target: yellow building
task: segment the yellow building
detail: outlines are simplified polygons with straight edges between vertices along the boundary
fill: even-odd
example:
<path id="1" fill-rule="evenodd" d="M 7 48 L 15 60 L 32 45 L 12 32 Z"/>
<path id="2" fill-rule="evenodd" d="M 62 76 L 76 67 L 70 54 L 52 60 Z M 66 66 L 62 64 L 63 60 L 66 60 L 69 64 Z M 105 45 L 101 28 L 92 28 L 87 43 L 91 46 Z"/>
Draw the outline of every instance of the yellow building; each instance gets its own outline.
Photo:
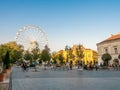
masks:
<path id="1" fill-rule="evenodd" d="M 84 57 L 80 60 L 84 60 L 83 61 L 85 65 L 88 63 L 92 63 L 93 65 L 96 61 L 97 63 L 98 57 L 98 56 L 97 52 L 91 49 L 87 49 L 82 45 L 81 44 L 82 48 L 81 48 L 83 51 L 83 55 Z M 78 45 L 73 45 L 72 50 L 73 48 L 73 54 L 76 56 L 75 53 L 76 48 L 78 48 Z M 78 58 L 75 57 L 75 61 L 74 59 L 75 62 Z"/>
<path id="2" fill-rule="evenodd" d="M 84 58 L 83 58 L 85 65 L 89 63 L 95 64 L 95 61 L 96 63 L 98 59 L 98 55 L 97 52 L 91 49 L 85 49 L 84 52 Z"/>
<path id="3" fill-rule="evenodd" d="M 80 46 L 78 45 L 72 45 L 74 46 L 70 49 L 72 50 L 71 53 L 75 56 L 70 58 L 71 57 L 68 57 L 68 61 L 69 63 L 71 59 L 72 60 L 74 65 L 75 65 L 78 60 L 82 60 L 83 61 L 85 65 L 89 63 L 95 64 L 93 63 L 97 62 L 98 58 L 98 56 L 97 52 L 91 49 L 86 49 L 82 44 L 81 47 L 82 52 L 83 50 L 83 55 L 84 57 L 83 58 L 79 58 L 76 54 L 76 49 Z M 56 55 L 62 54 L 64 58 L 64 62 L 66 62 L 67 58 L 68 52 L 64 50 L 61 50 L 57 52 Z M 58 59 L 58 61 L 59 61 L 59 60 Z"/>

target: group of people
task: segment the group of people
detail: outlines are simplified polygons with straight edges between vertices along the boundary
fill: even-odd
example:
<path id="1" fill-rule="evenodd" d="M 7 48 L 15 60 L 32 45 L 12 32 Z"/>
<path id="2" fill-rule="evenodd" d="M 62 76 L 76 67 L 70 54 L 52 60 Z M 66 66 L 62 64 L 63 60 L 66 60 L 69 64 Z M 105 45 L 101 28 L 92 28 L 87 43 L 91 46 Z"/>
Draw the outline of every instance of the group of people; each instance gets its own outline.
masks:
<path id="1" fill-rule="evenodd" d="M 78 61 L 77 64 L 78 69 L 93 70 L 94 68 L 97 72 L 99 68 L 99 66 L 97 62 L 94 64 L 91 62 L 84 65 L 82 61 Z"/>
<path id="2" fill-rule="evenodd" d="M 30 62 L 25 60 L 20 64 L 22 65 L 20 65 L 23 71 L 28 71 L 31 66 L 30 67 Z M 36 72 L 37 70 L 37 65 L 39 65 L 39 64 L 38 60 L 36 60 L 32 63 L 32 68 L 33 66 Z"/>
<path id="3" fill-rule="evenodd" d="M 50 68 L 50 70 L 72 70 L 73 65 L 72 61 L 68 62 L 68 61 L 64 64 L 59 64 L 57 63 L 55 64 L 51 62 L 42 62 L 42 66 L 44 70 L 47 70 L 45 69 Z"/>
<path id="4" fill-rule="evenodd" d="M 68 62 L 67 60 L 66 63 L 62 64 L 58 64 L 58 63 L 55 64 L 51 62 L 42 62 L 42 66 L 45 71 L 47 68 L 48 68 L 52 70 L 72 70 L 74 66 L 72 60 Z M 97 71 L 98 70 L 100 66 L 99 67 L 98 63 L 93 64 L 95 65 L 88 63 L 90 64 L 82 65 L 84 64 L 80 61 L 79 60 L 75 66 L 78 66 L 76 67 L 80 70 L 86 69 L 87 70 L 91 70 L 95 69 Z M 21 65 L 22 70 L 24 71 L 28 71 L 30 66 L 30 62 L 28 61 L 26 61 L 24 60 Z M 39 66 L 39 62 L 40 61 L 36 60 L 32 63 L 35 70 L 36 72 L 37 70 L 37 66 Z"/>
<path id="5" fill-rule="evenodd" d="M 29 66 L 30 66 L 29 62 L 23 61 L 21 65 L 22 70 L 24 71 L 28 71 L 29 70 Z"/>

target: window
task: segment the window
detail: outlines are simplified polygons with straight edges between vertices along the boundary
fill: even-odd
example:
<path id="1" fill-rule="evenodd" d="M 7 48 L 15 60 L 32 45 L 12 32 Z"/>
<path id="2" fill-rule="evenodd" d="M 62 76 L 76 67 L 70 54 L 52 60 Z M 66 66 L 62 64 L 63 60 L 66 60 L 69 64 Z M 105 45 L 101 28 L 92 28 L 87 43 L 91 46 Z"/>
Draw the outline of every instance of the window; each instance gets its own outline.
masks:
<path id="1" fill-rule="evenodd" d="M 105 53 L 108 53 L 108 49 L 106 47 L 105 49 Z"/>
<path id="2" fill-rule="evenodd" d="M 92 57 L 91 56 L 91 54 L 88 54 L 88 58 Z"/>
<path id="3" fill-rule="evenodd" d="M 118 53 L 117 47 L 114 47 L 115 54 L 119 54 Z"/>

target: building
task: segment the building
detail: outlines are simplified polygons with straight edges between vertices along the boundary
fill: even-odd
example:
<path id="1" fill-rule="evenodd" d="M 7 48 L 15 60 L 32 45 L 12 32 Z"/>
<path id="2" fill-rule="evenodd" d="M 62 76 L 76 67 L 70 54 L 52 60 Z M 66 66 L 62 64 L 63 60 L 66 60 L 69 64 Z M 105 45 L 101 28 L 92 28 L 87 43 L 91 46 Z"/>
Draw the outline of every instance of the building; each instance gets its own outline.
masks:
<path id="1" fill-rule="evenodd" d="M 56 58 L 59 64 L 58 56 L 59 54 L 63 54 L 62 55 L 64 59 L 64 62 L 68 61 L 69 63 L 72 59 L 73 63 L 74 66 L 79 60 L 81 61 L 86 65 L 89 63 L 96 64 L 94 63 L 98 60 L 98 56 L 97 52 L 91 49 L 87 49 L 82 45 L 74 45 L 67 50 L 61 50 L 52 55 L 52 57 L 56 57 Z M 82 58 L 78 57 L 76 53 L 76 49 L 77 49 L 80 48 L 80 50 L 79 54 L 82 53 L 83 55 L 83 57 Z"/>
<path id="2" fill-rule="evenodd" d="M 120 33 L 119 33 L 115 35 L 112 35 L 108 38 L 97 44 L 98 56 L 98 62 L 99 64 L 104 62 L 103 61 L 101 58 L 103 54 L 108 53 L 111 55 L 112 59 L 113 60 L 110 60 L 111 65 L 114 61 L 118 61 L 119 59 L 118 60 L 118 56 L 120 53 Z"/>
<path id="3" fill-rule="evenodd" d="M 98 53 L 95 51 L 91 49 L 88 49 L 83 46 L 82 45 L 83 55 L 84 56 L 82 60 L 83 60 L 85 65 L 89 63 L 95 64 L 96 61 L 97 63 L 98 57 Z M 75 54 L 75 50 L 78 46 L 79 45 L 75 45 L 71 48 L 74 50 L 74 54 Z M 77 59 L 77 58 L 76 57 L 76 59 Z"/>
<path id="4" fill-rule="evenodd" d="M 85 49 L 84 52 L 84 58 L 83 59 L 85 64 L 86 64 L 90 63 L 95 64 L 96 61 L 97 63 L 98 57 L 98 56 L 97 52 L 91 49 Z"/>

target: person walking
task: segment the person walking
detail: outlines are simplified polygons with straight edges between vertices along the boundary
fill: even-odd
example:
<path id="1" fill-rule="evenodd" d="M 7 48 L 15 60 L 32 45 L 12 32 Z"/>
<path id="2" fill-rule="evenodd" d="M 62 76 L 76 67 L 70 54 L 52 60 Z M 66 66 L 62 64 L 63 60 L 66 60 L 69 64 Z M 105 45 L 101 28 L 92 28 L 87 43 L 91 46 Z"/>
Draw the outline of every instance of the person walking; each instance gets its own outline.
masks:
<path id="1" fill-rule="evenodd" d="M 26 71 L 27 65 L 25 61 L 24 63 L 23 61 L 22 66 L 23 71 Z"/>
<path id="2" fill-rule="evenodd" d="M 96 63 L 95 66 L 96 71 L 98 71 L 98 63 Z"/>
<path id="3" fill-rule="evenodd" d="M 72 70 L 72 65 L 73 63 L 71 59 L 70 64 L 70 70 Z"/>
<path id="4" fill-rule="evenodd" d="M 69 70 L 69 63 L 70 62 L 66 61 L 66 69 Z"/>

